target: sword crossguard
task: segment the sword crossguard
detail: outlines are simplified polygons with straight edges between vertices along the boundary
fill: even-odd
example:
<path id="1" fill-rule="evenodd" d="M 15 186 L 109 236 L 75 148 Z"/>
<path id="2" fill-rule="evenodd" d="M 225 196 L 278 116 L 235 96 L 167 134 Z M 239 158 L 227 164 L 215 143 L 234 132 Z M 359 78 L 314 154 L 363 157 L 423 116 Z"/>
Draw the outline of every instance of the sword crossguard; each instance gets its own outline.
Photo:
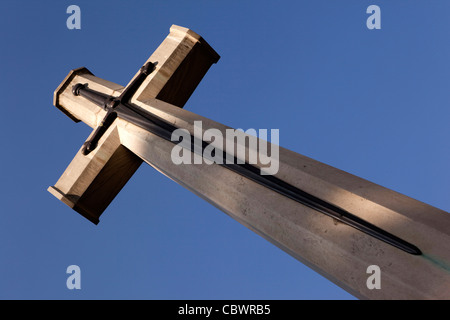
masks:
<path id="1" fill-rule="evenodd" d="M 90 139 L 83 144 L 82 151 L 82 155 L 87 155 L 96 148 L 99 140 L 113 122 L 117 116 L 117 112 L 112 111 L 120 105 L 128 102 L 148 75 L 155 70 L 156 63 L 148 62 L 140 68 L 140 72 L 118 97 L 108 96 L 102 93 L 96 91 L 89 88 L 87 83 L 83 84 L 79 83 L 75 84 L 72 88 L 72 94 L 75 96 L 82 96 L 107 111 L 106 115 L 100 124 L 95 130 Z"/>

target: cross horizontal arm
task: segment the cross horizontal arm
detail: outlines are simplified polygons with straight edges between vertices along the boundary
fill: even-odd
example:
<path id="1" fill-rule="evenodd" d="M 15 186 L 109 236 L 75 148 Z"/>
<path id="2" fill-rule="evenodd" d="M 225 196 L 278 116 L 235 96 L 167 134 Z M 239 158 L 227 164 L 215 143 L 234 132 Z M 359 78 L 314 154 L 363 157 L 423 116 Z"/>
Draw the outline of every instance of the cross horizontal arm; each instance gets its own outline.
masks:
<path id="1" fill-rule="evenodd" d="M 120 144 L 114 132 L 115 124 L 107 132 L 102 124 L 104 120 L 114 120 L 110 118 L 105 119 L 107 111 L 94 104 L 86 104 L 73 94 L 72 90 L 75 83 L 89 84 L 89 88 L 101 93 L 106 97 L 121 97 L 138 101 L 144 98 L 157 98 L 182 108 L 212 64 L 218 61 L 219 56 L 204 39 L 191 30 L 173 25 L 168 35 L 157 49 L 144 64 L 149 66 L 150 61 L 154 62 L 152 72 L 137 80 L 140 70 L 126 87 L 108 81 L 94 76 L 87 68 L 80 68 L 71 71 L 54 92 L 54 105 L 76 122 L 81 121 L 95 129 L 56 184 L 48 189 L 56 197 L 94 223 L 99 223 L 99 217 L 141 164 L 142 160 Z M 99 197 L 97 193 L 101 188 L 103 197 Z M 90 153 L 88 149 L 92 149 L 97 145 L 97 149 Z M 103 135 L 105 141 L 96 139 Z M 120 173 L 114 172 L 120 168 Z"/>

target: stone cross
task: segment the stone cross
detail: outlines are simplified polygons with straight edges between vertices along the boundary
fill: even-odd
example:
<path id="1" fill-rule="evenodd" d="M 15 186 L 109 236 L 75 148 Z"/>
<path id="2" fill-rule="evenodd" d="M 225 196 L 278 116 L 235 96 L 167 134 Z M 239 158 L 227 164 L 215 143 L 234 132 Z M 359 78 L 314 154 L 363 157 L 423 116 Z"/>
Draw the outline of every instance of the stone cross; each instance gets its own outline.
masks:
<path id="1" fill-rule="evenodd" d="M 360 178 L 278 146 L 246 133 L 239 133 L 224 125 L 183 109 L 184 105 L 210 67 L 219 60 L 219 56 L 204 39 L 191 30 L 172 25 L 169 35 L 145 63 L 126 87 L 98 78 L 85 68 L 73 69 L 54 92 L 54 105 L 76 122 L 82 121 L 94 129 L 56 184 L 48 189 L 53 195 L 97 225 L 101 215 L 143 161 L 220 209 L 238 221 L 357 297 L 369 299 L 450 299 L 450 214 Z M 267 153 L 276 170 L 268 170 Z"/>

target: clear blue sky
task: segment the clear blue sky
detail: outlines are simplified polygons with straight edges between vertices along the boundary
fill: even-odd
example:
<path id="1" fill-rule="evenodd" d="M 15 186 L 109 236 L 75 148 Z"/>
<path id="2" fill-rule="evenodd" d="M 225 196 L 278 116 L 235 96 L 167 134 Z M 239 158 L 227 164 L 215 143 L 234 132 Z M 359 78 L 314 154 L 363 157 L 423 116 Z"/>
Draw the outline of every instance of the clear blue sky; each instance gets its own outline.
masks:
<path id="1" fill-rule="evenodd" d="M 95 226 L 49 194 L 45 189 L 55 183 L 91 131 L 86 125 L 74 123 L 51 104 L 53 92 L 71 69 L 85 66 L 99 77 L 125 85 L 166 36 L 172 23 L 187 27 L 203 36 L 221 56 L 220 62 L 212 67 L 184 108 L 233 127 L 280 130 L 280 145 L 450 212 L 450 107 L 450 25 L 448 0 L 236 1 L 77 1 L 2 1 L 0 12 L 0 91 L 2 99 L 1 154 L 0 290 L 0 299 L 355 299 L 344 291 L 215 208 L 144 164 L 102 216 L 100 224 Z M 66 268 L 73 263 L 81 267 L 81 290 L 68 290 Z M 68 30 L 66 9 L 71 3 L 81 7 L 81 30 Z M 381 30 L 368 30 L 366 9 L 371 3 L 381 7 Z"/>

